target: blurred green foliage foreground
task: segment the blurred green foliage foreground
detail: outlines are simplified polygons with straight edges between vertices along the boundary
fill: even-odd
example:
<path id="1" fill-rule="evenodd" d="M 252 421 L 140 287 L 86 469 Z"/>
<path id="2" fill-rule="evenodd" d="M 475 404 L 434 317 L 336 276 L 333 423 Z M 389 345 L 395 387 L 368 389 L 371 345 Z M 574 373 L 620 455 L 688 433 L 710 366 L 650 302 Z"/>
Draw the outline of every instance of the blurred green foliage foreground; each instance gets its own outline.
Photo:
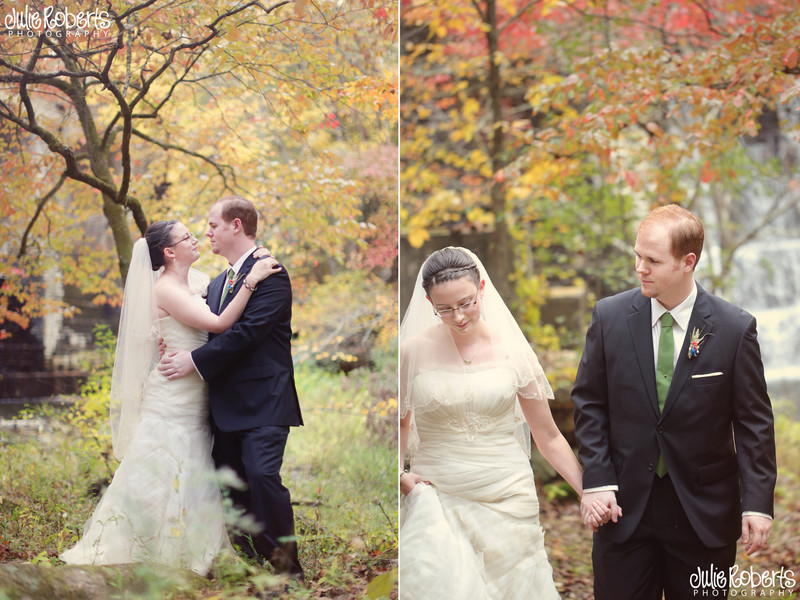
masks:
<path id="1" fill-rule="evenodd" d="M 67 409 L 49 408 L 24 411 L 20 418 L 28 419 L 29 433 L 0 432 L 0 600 L 18 597 L 11 581 L 41 579 L 41 599 L 66 596 L 50 591 L 69 573 L 69 580 L 102 576 L 106 581 L 106 594 L 121 598 L 376 598 L 396 596 L 397 564 L 396 356 L 378 356 L 371 369 L 358 369 L 346 375 L 307 364 L 299 366 L 296 377 L 306 424 L 290 433 L 283 471 L 284 482 L 292 493 L 301 558 L 308 579 L 304 583 L 280 581 L 267 570 L 238 557 L 221 559 L 206 578 L 145 565 L 88 569 L 66 566 L 57 558 L 59 552 L 73 544 L 80 536 L 83 525 L 96 504 L 99 491 L 118 465 L 111 452 L 107 416 L 109 377 L 107 369 L 100 370 L 89 380 L 79 401 Z"/>

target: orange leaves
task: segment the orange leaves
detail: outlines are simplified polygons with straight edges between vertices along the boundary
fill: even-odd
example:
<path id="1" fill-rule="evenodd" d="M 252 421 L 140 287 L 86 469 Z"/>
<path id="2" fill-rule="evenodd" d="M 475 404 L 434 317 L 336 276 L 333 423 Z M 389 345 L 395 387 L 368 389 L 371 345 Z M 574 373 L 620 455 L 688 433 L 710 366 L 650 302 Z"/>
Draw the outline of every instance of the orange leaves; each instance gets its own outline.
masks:
<path id="1" fill-rule="evenodd" d="M 782 62 L 787 69 L 792 70 L 797 66 L 798 62 L 798 51 L 796 47 L 789 49 L 782 58 Z"/>
<path id="2" fill-rule="evenodd" d="M 718 175 L 714 169 L 713 170 L 709 161 L 705 161 L 701 168 L 700 177 L 700 181 L 703 183 L 708 183 L 714 180 L 718 179 Z"/>

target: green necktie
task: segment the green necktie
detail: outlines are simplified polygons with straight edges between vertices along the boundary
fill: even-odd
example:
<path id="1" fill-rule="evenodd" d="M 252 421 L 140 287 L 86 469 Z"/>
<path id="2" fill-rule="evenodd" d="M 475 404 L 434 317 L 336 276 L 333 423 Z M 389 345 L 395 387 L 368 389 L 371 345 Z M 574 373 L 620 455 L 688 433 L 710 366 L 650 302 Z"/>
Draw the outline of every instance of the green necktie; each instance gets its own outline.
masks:
<path id="1" fill-rule="evenodd" d="M 656 384 L 659 408 L 659 412 L 663 412 L 665 402 L 670 386 L 673 374 L 674 366 L 674 346 L 673 329 L 674 319 L 670 313 L 666 312 L 661 317 L 661 330 L 658 347 L 657 358 Z M 659 477 L 663 477 L 667 473 L 667 469 L 662 456 L 660 454 L 656 468 L 656 472 Z"/>
<path id="2" fill-rule="evenodd" d="M 220 301 L 220 308 L 222 308 L 222 305 L 228 293 L 232 289 L 235 284 L 234 280 L 235 276 L 234 270 L 231 266 L 228 271 L 225 283 L 223 289 Z"/>

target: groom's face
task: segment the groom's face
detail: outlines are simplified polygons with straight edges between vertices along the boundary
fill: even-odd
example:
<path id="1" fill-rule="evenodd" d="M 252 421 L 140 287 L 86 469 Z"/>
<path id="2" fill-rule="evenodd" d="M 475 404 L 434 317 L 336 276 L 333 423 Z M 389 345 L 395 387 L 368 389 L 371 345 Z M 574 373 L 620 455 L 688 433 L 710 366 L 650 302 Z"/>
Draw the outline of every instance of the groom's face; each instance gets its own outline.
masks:
<path id="1" fill-rule="evenodd" d="M 223 219 L 221 206 L 216 205 L 211 208 L 208 219 L 208 227 L 207 236 L 211 243 L 211 249 L 213 253 L 225 256 L 233 241 L 233 223 L 228 223 Z"/>

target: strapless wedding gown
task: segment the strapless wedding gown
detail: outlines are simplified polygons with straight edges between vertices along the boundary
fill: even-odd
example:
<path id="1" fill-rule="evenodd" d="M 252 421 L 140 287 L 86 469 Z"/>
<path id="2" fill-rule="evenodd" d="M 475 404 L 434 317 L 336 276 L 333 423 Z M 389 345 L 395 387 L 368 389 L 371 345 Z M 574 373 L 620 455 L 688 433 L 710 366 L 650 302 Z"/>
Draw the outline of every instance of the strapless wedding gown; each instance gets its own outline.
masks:
<path id="1" fill-rule="evenodd" d="M 59 557 L 68 564 L 114 564 L 147 561 L 187 568 L 204 575 L 221 550 L 230 548 L 223 515 L 220 490 L 214 478 L 214 466 L 211 454 L 211 436 L 208 423 L 208 388 L 197 373 L 169 381 L 154 368 L 145 385 L 141 421 L 126 453 L 94 512 L 85 525 L 83 538 L 72 548 L 62 553 Z M 207 342 L 208 333 L 187 326 L 170 317 L 159 319 L 160 331 L 169 352 L 180 349 L 192 350 Z"/>
<path id="2" fill-rule="evenodd" d="M 516 392 L 512 370 L 504 368 L 492 368 L 481 371 L 453 373 L 442 371 L 423 371 L 413 379 L 411 396 L 419 441 L 419 445 L 412 459 L 411 470 L 432 485 L 418 484 L 401 502 L 400 533 L 400 592 L 402 600 L 478 600 L 547 599 L 558 598 L 550 565 L 544 549 L 544 534 L 539 521 L 539 505 L 529 460 L 514 436 Z"/>

